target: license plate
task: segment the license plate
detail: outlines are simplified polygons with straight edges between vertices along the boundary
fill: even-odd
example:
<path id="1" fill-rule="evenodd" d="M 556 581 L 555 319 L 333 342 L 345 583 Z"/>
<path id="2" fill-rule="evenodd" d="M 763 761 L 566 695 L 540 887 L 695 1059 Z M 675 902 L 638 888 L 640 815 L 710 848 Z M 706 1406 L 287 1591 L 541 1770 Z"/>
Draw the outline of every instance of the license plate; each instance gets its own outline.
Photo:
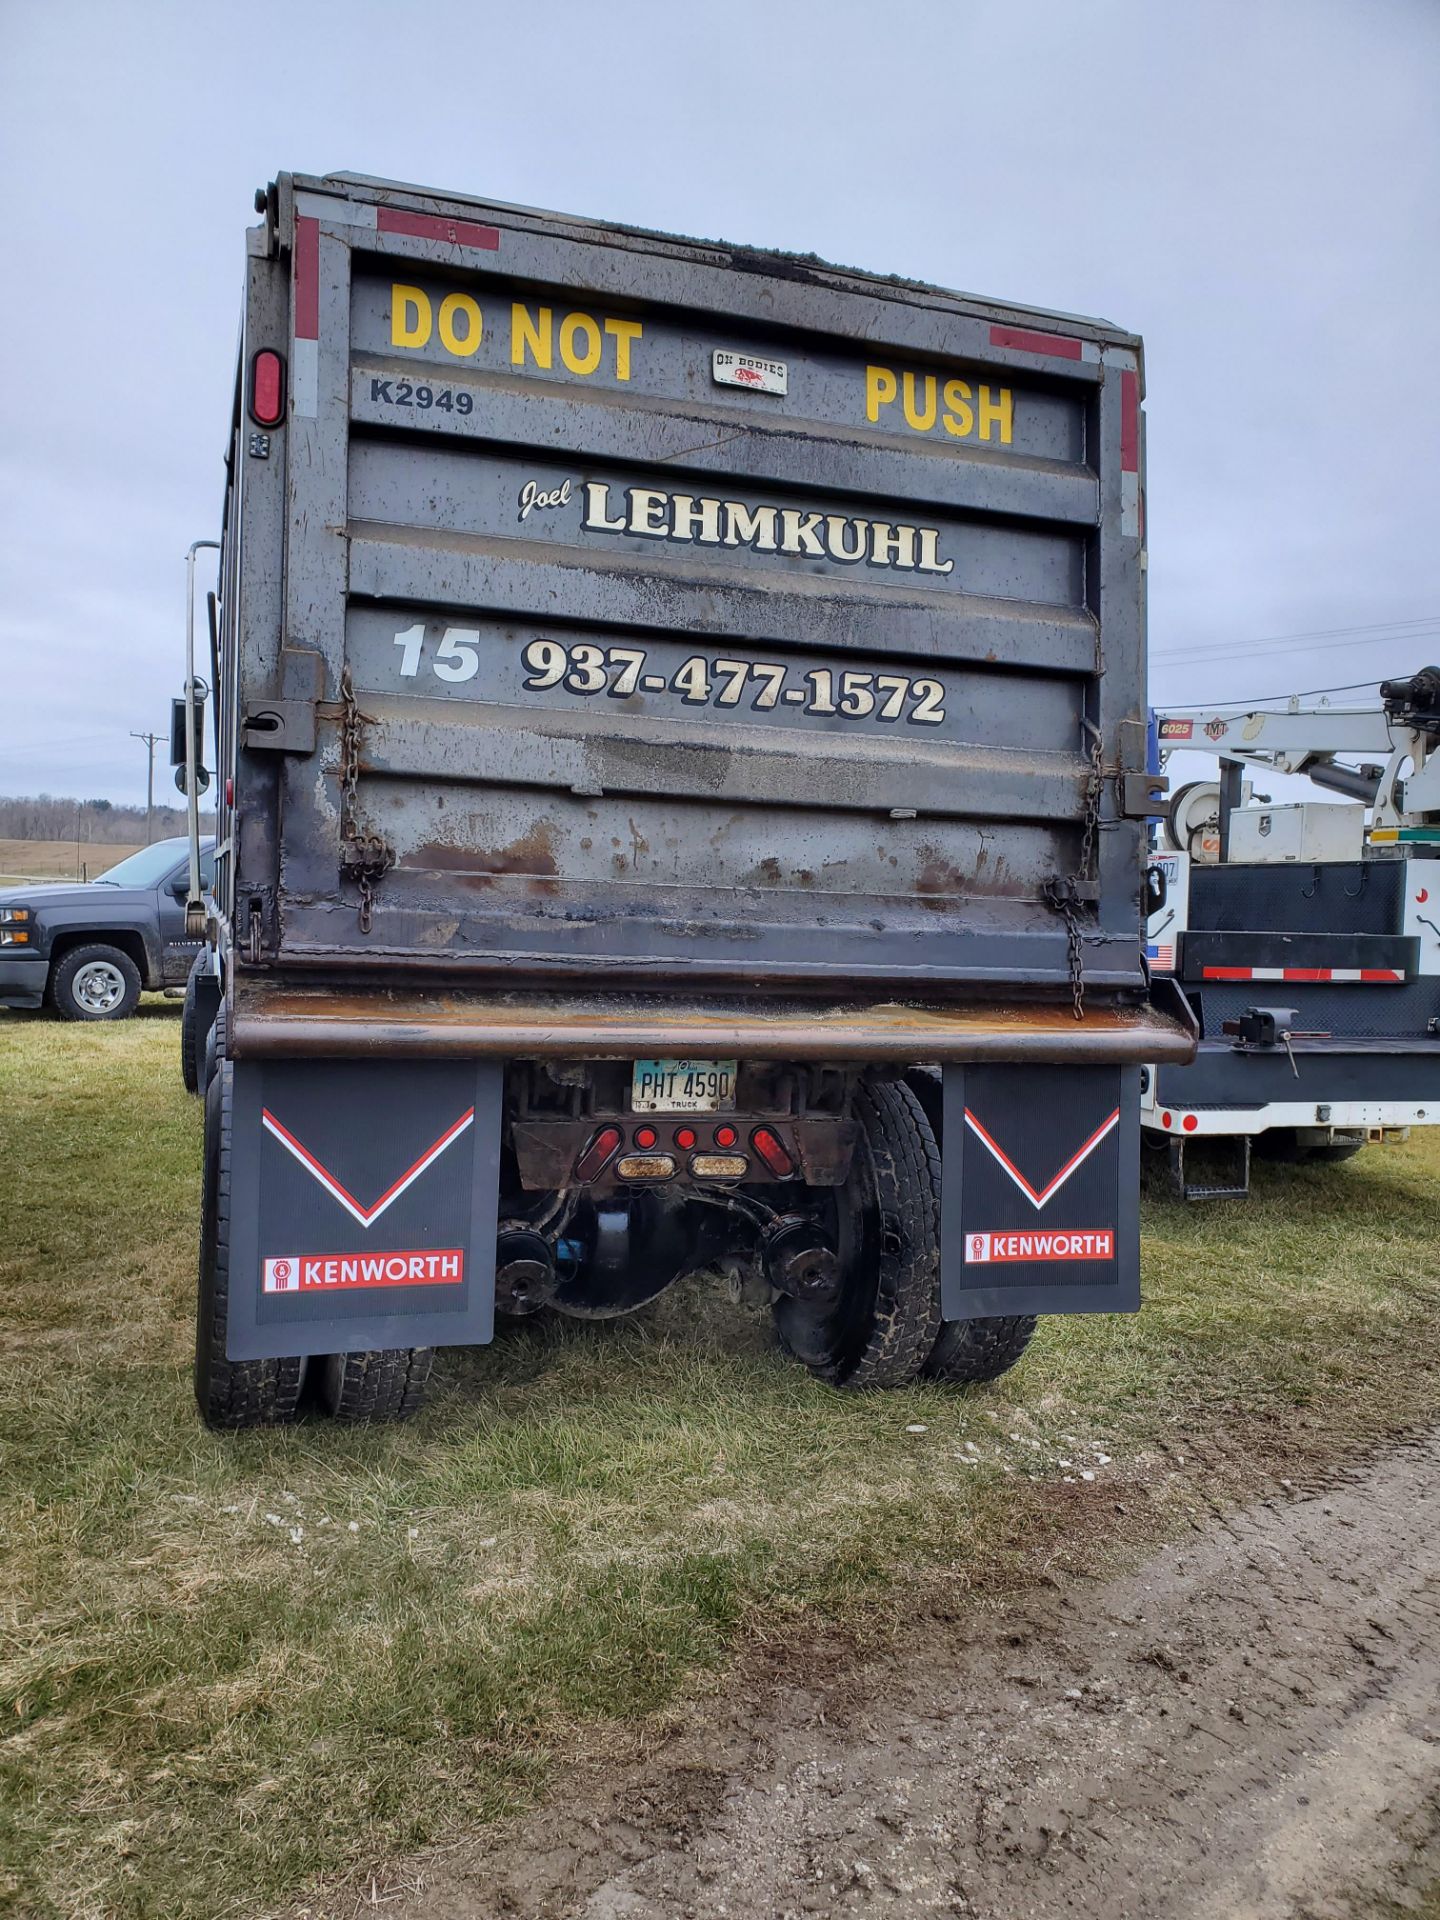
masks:
<path id="1" fill-rule="evenodd" d="M 721 1061 L 662 1058 L 635 1061 L 632 1078 L 632 1111 L 639 1113 L 707 1112 L 734 1109 L 738 1062 L 734 1060 Z"/>

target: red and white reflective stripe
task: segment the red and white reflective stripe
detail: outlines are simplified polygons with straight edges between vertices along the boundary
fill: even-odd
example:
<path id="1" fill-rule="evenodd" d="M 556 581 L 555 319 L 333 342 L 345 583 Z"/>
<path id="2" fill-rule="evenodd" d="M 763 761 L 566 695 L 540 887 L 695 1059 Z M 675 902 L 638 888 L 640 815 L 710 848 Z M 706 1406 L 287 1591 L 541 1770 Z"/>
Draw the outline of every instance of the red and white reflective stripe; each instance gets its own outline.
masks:
<path id="1" fill-rule="evenodd" d="M 1037 1210 L 1043 1208 L 1102 1141 L 1119 1124 L 1119 1108 L 1115 1109 L 1042 1190 L 1037 1191 L 1009 1158 L 970 1110 L 966 1108 L 964 1116 L 966 1123 Z"/>
<path id="2" fill-rule="evenodd" d="M 1140 423 L 1139 378 L 1135 371 L 1121 371 L 1121 532 L 1124 537 L 1139 539 L 1142 532 L 1142 508 L 1140 478 Z"/>
<path id="3" fill-rule="evenodd" d="M 1290 968 L 1204 966 L 1202 970 L 1202 979 L 1222 981 L 1281 981 L 1303 983 L 1403 983 L 1406 977 L 1403 970 L 1387 968 Z"/>
<path id="4" fill-rule="evenodd" d="M 293 260 L 294 342 L 291 375 L 293 413 L 299 417 L 314 418 L 318 407 L 319 265 L 319 220 L 312 217 L 296 216 Z"/>
<path id="5" fill-rule="evenodd" d="M 262 1109 L 262 1125 L 345 1209 L 363 1227 L 368 1229 L 474 1120 L 474 1110 L 472 1106 L 434 1142 L 431 1147 L 368 1208 L 363 1206 L 268 1109 Z"/>

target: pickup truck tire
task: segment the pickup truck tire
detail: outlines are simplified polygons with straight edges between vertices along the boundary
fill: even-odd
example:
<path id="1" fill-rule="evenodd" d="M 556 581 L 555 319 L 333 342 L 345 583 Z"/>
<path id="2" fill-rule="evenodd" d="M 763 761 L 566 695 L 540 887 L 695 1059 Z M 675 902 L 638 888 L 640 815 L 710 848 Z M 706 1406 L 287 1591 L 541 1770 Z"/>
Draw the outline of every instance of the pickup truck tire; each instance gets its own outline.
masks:
<path id="1" fill-rule="evenodd" d="M 817 1377 L 845 1389 L 900 1386 L 914 1381 L 933 1350 L 939 1328 L 939 1236 L 940 1158 L 934 1135 L 914 1091 L 902 1084 L 879 1082 L 860 1087 L 855 1112 L 861 1128 L 848 1185 L 836 1193 L 838 1246 L 842 1271 L 840 1292 L 827 1302 L 797 1300 L 787 1295 L 776 1300 L 772 1311 L 781 1343 Z"/>
<path id="2" fill-rule="evenodd" d="M 140 973 L 132 959 L 119 948 L 99 943 L 69 948 L 52 968 L 47 991 L 52 1006 L 62 1018 L 78 1021 L 109 1021 L 130 1017 L 138 1003 L 142 985 Z"/>
<path id="3" fill-rule="evenodd" d="M 221 1059 L 206 1092 L 195 1373 L 195 1393 L 201 1415 L 208 1427 L 225 1430 L 280 1424 L 297 1416 L 307 1363 L 299 1356 L 233 1362 L 226 1357 L 228 1306 L 233 1065 Z"/>
<path id="4" fill-rule="evenodd" d="M 928 1378 L 954 1384 L 977 1383 L 996 1379 L 1014 1367 L 1023 1355 L 1038 1325 L 1035 1316 L 1009 1316 L 950 1322 L 944 1325 L 923 1371 Z"/>
<path id="5" fill-rule="evenodd" d="M 327 1356 L 320 1362 L 319 1397 L 322 1406 L 334 1419 L 354 1424 L 406 1419 L 421 1406 L 433 1363 L 434 1349 L 395 1349 L 363 1351 Z"/>

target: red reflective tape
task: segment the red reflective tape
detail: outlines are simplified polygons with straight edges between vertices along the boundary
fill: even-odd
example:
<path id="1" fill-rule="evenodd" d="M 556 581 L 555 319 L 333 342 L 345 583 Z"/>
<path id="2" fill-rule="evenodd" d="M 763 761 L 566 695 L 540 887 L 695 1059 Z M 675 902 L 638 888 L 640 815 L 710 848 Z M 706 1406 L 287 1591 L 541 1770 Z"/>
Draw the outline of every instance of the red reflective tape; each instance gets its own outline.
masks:
<path id="1" fill-rule="evenodd" d="M 1121 375 L 1121 467 L 1124 472 L 1139 472 L 1139 390 L 1137 373 L 1125 371 Z"/>
<path id="2" fill-rule="evenodd" d="M 1248 981 L 1252 976 L 1252 969 L 1247 967 L 1221 967 L 1207 966 L 1202 968 L 1202 978 L 1207 979 L 1237 981 Z"/>
<path id="3" fill-rule="evenodd" d="M 1012 327 L 992 325 L 990 329 L 990 343 L 992 347 L 1013 349 L 1033 354 L 1079 361 L 1082 357 L 1082 344 L 1079 339 Z"/>
<path id="4" fill-rule="evenodd" d="M 1328 968 L 1284 968 L 1282 978 L 1286 981 L 1309 982 L 1326 982 L 1332 978 L 1332 970 Z"/>
<path id="5" fill-rule="evenodd" d="M 297 216 L 293 267 L 295 310 L 295 338 L 319 340 L 319 221 L 313 217 Z"/>
<path id="6" fill-rule="evenodd" d="M 1388 983 L 1398 982 L 1404 980 L 1404 975 L 1401 971 L 1392 969 L 1361 969 L 1360 976 L 1362 981 L 1370 981 Z"/>
<path id="7" fill-rule="evenodd" d="M 434 215 L 417 213 L 383 206 L 377 209 L 377 231 L 384 233 L 392 233 L 424 238 L 438 238 L 457 245 L 486 250 L 497 250 L 500 243 L 499 230 L 491 226 Z"/>

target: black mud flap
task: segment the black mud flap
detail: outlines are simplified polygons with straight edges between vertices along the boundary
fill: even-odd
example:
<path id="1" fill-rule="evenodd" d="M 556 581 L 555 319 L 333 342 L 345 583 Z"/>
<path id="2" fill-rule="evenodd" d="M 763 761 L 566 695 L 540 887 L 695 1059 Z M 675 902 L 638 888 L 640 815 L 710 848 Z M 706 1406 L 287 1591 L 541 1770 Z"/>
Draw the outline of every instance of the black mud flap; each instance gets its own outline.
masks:
<path id="1" fill-rule="evenodd" d="M 498 1063 L 335 1060 L 241 1062 L 235 1062 L 230 1211 L 228 1359 L 486 1343 L 492 1338 L 503 1069 Z"/>
<path id="2" fill-rule="evenodd" d="M 945 1067 L 942 1214 L 942 1311 L 946 1320 L 1139 1309 L 1139 1067 L 959 1066 Z"/>

